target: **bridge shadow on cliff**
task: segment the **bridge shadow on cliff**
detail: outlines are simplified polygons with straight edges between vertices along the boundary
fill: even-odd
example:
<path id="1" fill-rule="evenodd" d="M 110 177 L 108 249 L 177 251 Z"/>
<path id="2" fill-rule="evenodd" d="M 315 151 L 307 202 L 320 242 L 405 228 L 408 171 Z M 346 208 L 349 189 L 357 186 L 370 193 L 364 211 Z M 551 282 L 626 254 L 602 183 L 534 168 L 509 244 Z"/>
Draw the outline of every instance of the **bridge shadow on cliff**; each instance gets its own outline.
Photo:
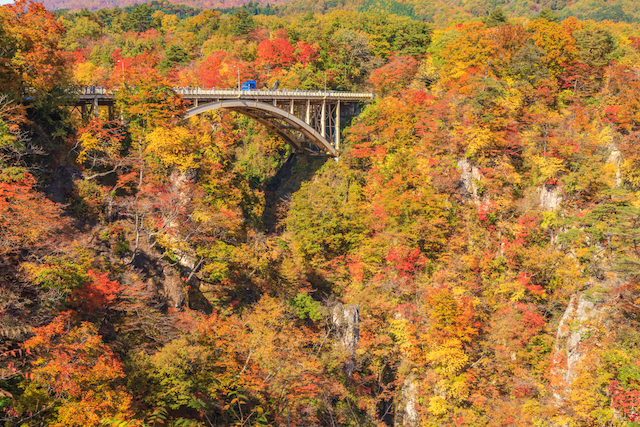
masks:
<path id="1" fill-rule="evenodd" d="M 303 182 L 309 181 L 324 164 L 327 161 L 333 161 L 333 159 L 325 156 L 308 156 L 300 154 L 292 154 L 274 176 L 266 181 L 264 186 L 265 208 L 262 217 L 262 221 L 266 232 L 270 234 L 283 232 L 284 226 L 284 220 L 287 214 L 292 195 L 299 190 Z"/>

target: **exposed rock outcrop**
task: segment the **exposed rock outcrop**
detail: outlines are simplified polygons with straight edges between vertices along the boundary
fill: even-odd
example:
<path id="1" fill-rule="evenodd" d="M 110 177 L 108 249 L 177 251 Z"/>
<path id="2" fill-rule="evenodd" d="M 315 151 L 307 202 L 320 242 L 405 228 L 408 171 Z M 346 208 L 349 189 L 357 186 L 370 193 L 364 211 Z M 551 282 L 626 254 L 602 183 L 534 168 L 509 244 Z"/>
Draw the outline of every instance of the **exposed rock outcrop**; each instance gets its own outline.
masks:
<path id="1" fill-rule="evenodd" d="M 552 184 L 545 184 L 539 189 L 540 195 L 540 209 L 547 211 L 551 211 L 555 210 L 559 208 L 561 204 L 563 199 L 560 188 L 556 185 Z"/>
<path id="2" fill-rule="evenodd" d="M 336 303 L 331 309 L 331 322 L 335 329 L 336 338 L 336 342 L 342 349 L 347 351 L 350 356 L 350 359 L 347 364 L 347 375 L 352 375 L 354 368 L 354 364 L 353 359 L 359 338 L 359 306 L 351 304 L 345 305 L 341 303 Z"/>
<path id="3" fill-rule="evenodd" d="M 394 427 L 416 427 L 420 425 L 420 420 L 418 410 L 418 401 L 419 391 L 417 379 L 415 374 L 411 373 L 405 379 L 401 388 L 401 394 L 395 414 Z"/>
<path id="4" fill-rule="evenodd" d="M 477 183 L 481 181 L 482 175 L 478 167 L 472 164 L 465 158 L 458 159 L 457 165 L 460 170 L 460 176 L 459 193 L 466 199 L 470 199 L 475 203 L 479 203 L 478 187 Z"/>
<path id="5" fill-rule="evenodd" d="M 185 292 L 183 288 L 181 279 L 175 270 L 169 266 L 164 266 L 163 271 L 162 282 L 164 295 L 168 302 L 175 308 L 181 307 L 185 301 Z"/>
<path id="6" fill-rule="evenodd" d="M 196 177 L 196 170 L 189 170 L 182 173 L 175 171 L 170 175 L 170 191 L 178 199 L 175 200 L 176 208 L 185 208 L 193 201 L 193 195 L 192 191 L 194 182 Z M 197 258 L 193 250 L 188 249 L 183 245 L 177 245 L 171 249 L 175 256 L 179 265 L 184 268 L 186 276 L 189 276 L 193 270 L 197 268 Z M 168 227 L 178 227 L 179 225 L 174 221 L 168 224 Z M 180 237 L 172 239 L 165 235 L 168 240 L 177 242 Z"/>
<path id="7" fill-rule="evenodd" d="M 622 184 L 622 180 L 621 167 L 624 160 L 621 152 L 616 146 L 612 146 L 610 153 L 607 159 L 607 163 L 611 164 L 615 167 L 616 171 L 615 176 L 615 184 L 617 188 Z"/>
<path id="8" fill-rule="evenodd" d="M 597 333 L 607 319 L 606 304 L 591 292 L 587 291 L 572 296 L 569 304 L 559 324 L 556 336 L 553 372 L 557 379 L 557 385 L 553 395 L 558 404 L 562 404 L 571 391 L 572 384 L 578 375 L 581 363 L 586 355 L 585 345 L 589 337 Z"/>

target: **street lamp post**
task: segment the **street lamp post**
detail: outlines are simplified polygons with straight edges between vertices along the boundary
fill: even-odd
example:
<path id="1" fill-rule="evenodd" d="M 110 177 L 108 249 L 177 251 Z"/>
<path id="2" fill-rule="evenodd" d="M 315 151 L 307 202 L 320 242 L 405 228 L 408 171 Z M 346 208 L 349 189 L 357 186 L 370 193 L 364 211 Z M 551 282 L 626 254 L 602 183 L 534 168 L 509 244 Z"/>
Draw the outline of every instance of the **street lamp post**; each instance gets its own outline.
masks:
<path id="1" fill-rule="evenodd" d="M 324 72 L 324 88 L 325 96 L 327 91 L 326 80 L 326 69 Z"/>
<path id="2" fill-rule="evenodd" d="M 237 73 L 238 89 L 238 96 L 240 96 L 241 89 L 240 78 L 240 71 L 239 66 L 235 65 L 233 67 L 237 69 Z"/>
<path id="3" fill-rule="evenodd" d="M 116 62 L 121 63 L 122 69 L 122 84 L 123 88 L 125 84 L 125 76 L 124 72 L 125 68 L 124 67 L 124 61 L 121 59 L 120 59 Z"/>

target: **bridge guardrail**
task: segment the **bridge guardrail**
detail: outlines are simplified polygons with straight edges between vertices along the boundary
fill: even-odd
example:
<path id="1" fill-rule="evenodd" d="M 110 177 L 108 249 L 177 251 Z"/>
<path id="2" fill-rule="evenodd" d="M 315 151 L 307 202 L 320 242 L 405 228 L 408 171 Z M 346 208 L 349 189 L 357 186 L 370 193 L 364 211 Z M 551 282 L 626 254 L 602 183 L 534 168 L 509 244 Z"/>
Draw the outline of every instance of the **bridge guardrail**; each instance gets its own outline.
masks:
<path id="1" fill-rule="evenodd" d="M 259 89 L 246 90 L 230 89 L 208 89 L 192 87 L 174 87 L 173 90 L 177 93 L 183 96 L 240 97 L 244 96 L 253 97 L 261 97 L 314 98 L 341 99 L 351 99 L 358 100 L 375 99 L 374 93 L 354 92 L 328 91 L 291 90 L 277 89 L 279 90 Z M 80 95 L 89 96 L 108 96 L 118 89 L 110 89 L 100 86 L 85 86 L 80 89 Z"/>

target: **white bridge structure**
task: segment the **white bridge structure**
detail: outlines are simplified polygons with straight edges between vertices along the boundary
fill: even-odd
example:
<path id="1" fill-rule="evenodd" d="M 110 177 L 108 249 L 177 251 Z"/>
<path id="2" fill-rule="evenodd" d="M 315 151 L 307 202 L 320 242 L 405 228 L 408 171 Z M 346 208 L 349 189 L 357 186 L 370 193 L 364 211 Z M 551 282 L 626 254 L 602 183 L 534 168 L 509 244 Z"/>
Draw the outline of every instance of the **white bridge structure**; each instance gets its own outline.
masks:
<path id="1" fill-rule="evenodd" d="M 321 154 L 337 157 L 340 149 L 341 119 L 356 116 L 360 113 L 360 103 L 374 100 L 375 95 L 371 93 L 331 91 L 267 90 L 210 89 L 186 87 L 173 88 L 189 105 L 185 119 L 211 110 L 229 110 L 252 118 L 277 134 L 290 144 L 294 151 L 312 154 Z M 103 87 L 89 86 L 80 89 L 77 105 L 85 118 L 90 115 L 98 116 L 100 106 L 106 106 L 109 117 L 113 120 L 115 109 L 113 91 Z"/>

